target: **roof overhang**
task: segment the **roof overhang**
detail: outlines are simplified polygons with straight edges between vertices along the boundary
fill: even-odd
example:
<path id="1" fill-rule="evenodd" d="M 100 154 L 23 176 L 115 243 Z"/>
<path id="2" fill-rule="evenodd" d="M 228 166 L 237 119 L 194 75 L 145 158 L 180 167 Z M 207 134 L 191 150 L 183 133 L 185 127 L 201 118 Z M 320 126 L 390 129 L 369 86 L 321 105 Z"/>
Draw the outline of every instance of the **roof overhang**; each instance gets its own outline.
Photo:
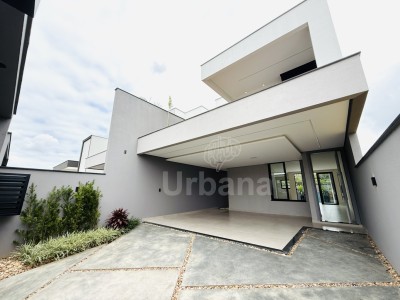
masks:
<path id="1" fill-rule="evenodd" d="M 36 12 L 40 2 L 40 0 L 0 0 L 6 3 L 25 14 L 33 18 Z"/>
<path id="2" fill-rule="evenodd" d="M 351 125 L 353 131 L 357 127 L 368 88 L 361 64 L 359 53 L 317 69 L 255 94 L 228 104 L 182 122 L 139 138 L 138 140 L 137 153 L 163 157 L 170 161 L 206 167 L 210 167 L 209 161 L 204 158 L 211 145 L 218 144 L 217 148 L 224 150 L 240 144 L 240 152 L 234 160 L 223 162 L 223 168 L 261 164 L 276 161 L 300 159 L 302 152 L 339 147 L 343 147 L 347 128 Z"/>
<path id="3" fill-rule="evenodd" d="M 0 48 L 0 117 L 5 118 L 10 118 L 16 112 L 21 85 L 27 51 L 28 47 L 32 21 L 32 17 L 29 16 L 22 11 L 8 4 L 8 1 L 4 1 L 0 1 L 0 43 L 5 46 Z M 22 3 L 32 3 L 36 6 L 35 1 L 9 1 L 13 4 Z"/>
<path id="4" fill-rule="evenodd" d="M 253 94 L 281 82 L 280 74 L 281 74 L 315 60 L 318 68 L 341 58 L 341 53 L 330 14 L 328 5 L 326 0 L 309 0 L 301 3 L 248 36 L 205 63 L 201 66 L 202 80 L 227 101 L 235 101 L 245 96 Z"/>

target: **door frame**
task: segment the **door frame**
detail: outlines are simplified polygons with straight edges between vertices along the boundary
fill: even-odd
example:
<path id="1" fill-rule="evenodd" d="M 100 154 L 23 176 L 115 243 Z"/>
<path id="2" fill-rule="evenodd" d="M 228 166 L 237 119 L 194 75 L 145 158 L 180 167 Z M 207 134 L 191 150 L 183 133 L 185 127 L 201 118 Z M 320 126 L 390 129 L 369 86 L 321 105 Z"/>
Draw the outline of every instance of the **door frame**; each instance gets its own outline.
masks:
<path id="1" fill-rule="evenodd" d="M 319 150 L 303 152 L 307 160 L 307 173 L 311 172 L 305 176 L 310 176 L 311 182 L 311 191 L 307 191 L 308 194 L 310 192 L 315 195 L 314 204 L 316 210 L 316 214 L 320 222 L 322 222 L 322 216 L 318 202 L 317 192 L 313 171 L 313 166 L 311 158 L 311 154 L 316 153 L 335 151 L 339 152 L 341 156 L 343 167 L 343 174 L 347 182 L 348 187 L 349 191 L 349 198 L 351 198 L 346 200 L 351 202 L 355 219 L 353 224 L 362 224 L 360 218 L 358 207 L 355 197 L 352 181 L 351 175 L 349 170 L 348 159 L 346 155 L 346 149 L 343 147 L 336 147 L 332 148 Z M 311 195 L 308 196 L 311 197 Z"/>

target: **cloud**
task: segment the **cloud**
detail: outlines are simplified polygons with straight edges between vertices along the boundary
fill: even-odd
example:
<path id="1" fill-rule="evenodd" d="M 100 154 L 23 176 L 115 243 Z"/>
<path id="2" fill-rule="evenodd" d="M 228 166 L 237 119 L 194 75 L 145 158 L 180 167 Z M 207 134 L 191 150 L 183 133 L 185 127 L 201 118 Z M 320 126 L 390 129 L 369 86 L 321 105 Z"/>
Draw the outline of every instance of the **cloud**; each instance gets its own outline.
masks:
<path id="1" fill-rule="evenodd" d="M 26 140 L 26 147 L 32 151 L 39 152 L 40 152 L 44 150 L 48 150 L 58 145 L 58 140 L 54 137 L 48 134 L 40 134 Z"/>
<path id="2" fill-rule="evenodd" d="M 219 96 L 199 79 L 201 64 L 300 2 L 300 0 L 267 1 L 263 0 L 237 1 L 226 0 L 214 1 L 212 6 L 200 0 L 186 1 L 175 0 L 133 1 L 88 0 L 79 2 L 79 9 L 69 0 L 41 1 L 33 23 L 17 115 L 13 118 L 10 129 L 13 133 L 9 166 L 50 168 L 68 159 L 78 159 L 83 139 L 92 134 L 107 137 L 110 123 L 114 96 L 114 88 L 118 87 L 167 107 L 168 97 L 172 96 L 175 106 L 185 111 L 200 105 L 211 107 Z M 360 134 L 372 137 L 399 111 L 394 101 L 386 111 L 382 103 L 400 98 L 400 91 L 392 89 L 400 73 L 394 73 L 384 78 L 391 63 L 398 62 L 399 47 L 393 47 L 398 26 L 388 24 L 394 22 L 399 23 L 400 18 L 393 17 L 398 11 L 395 7 L 396 1 L 371 2 L 356 0 L 352 1 L 337 0 L 329 2 L 333 8 L 338 7 L 338 32 L 345 54 L 349 54 L 362 50 L 365 69 L 371 90 L 360 127 Z M 376 15 L 376 11 L 381 11 L 383 6 L 388 17 Z M 359 7 L 363 7 L 363 14 L 358 14 Z M 357 22 L 353 21 L 357 14 Z"/>
<path id="3" fill-rule="evenodd" d="M 157 74 L 161 74 L 165 72 L 166 70 L 166 66 L 163 64 L 159 64 L 161 63 L 154 62 L 152 67 L 152 71 Z"/>

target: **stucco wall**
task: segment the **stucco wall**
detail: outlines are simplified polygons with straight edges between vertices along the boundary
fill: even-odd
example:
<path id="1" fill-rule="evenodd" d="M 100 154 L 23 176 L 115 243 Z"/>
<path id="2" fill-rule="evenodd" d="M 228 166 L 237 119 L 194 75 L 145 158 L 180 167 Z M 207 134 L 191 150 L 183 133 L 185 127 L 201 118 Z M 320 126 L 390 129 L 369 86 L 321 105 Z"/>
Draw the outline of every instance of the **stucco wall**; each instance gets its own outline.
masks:
<path id="1" fill-rule="evenodd" d="M 271 195 L 257 195 L 257 192 L 253 195 L 249 194 L 247 189 L 247 185 L 244 185 L 243 192 L 240 196 L 235 190 L 235 195 L 229 195 L 229 206 L 230 210 L 252 212 L 270 214 L 276 214 L 311 217 L 310 206 L 308 202 L 271 201 Z M 265 178 L 269 177 L 267 165 L 258 165 L 254 166 L 250 166 L 246 167 L 234 168 L 228 170 L 228 177 L 232 179 L 234 183 L 237 183 L 239 178 L 248 178 L 255 183 L 261 178 Z"/>
<path id="2" fill-rule="evenodd" d="M 322 66 L 326 64 L 341 58 L 341 52 L 331 17 L 328 4 L 326 0 L 309 0 L 301 3 L 270 22 L 216 56 L 202 65 L 202 80 L 207 78 L 237 61 L 263 47 L 304 24 L 308 24 L 312 41 L 314 53 L 318 67 Z"/>
<path id="3" fill-rule="evenodd" d="M 400 188 L 399 180 L 400 160 L 398 155 L 400 147 L 400 127 L 397 123 L 397 128 L 392 131 L 383 140 L 379 141 L 374 150 L 361 162 L 359 166 L 354 167 L 354 160 L 352 154 L 352 149 L 348 139 L 346 143 L 346 151 L 348 158 L 353 185 L 360 214 L 362 223 L 367 229 L 369 233 L 381 250 L 398 272 L 400 271 L 400 240 L 398 231 L 400 227 Z M 371 180 L 374 175 L 377 181 L 377 186 L 373 186 Z M 352 145 L 355 152 L 359 151 L 353 141 Z"/>
<path id="4" fill-rule="evenodd" d="M 8 173 L 29 174 L 31 175 L 29 185 L 33 183 L 37 186 L 36 191 L 39 198 L 45 198 L 48 194 L 55 186 L 60 187 L 63 185 L 66 186 L 70 185 L 74 190 L 79 184 L 79 182 L 84 183 L 94 180 L 96 186 L 102 188 L 104 181 L 104 175 L 91 174 L 87 173 L 78 173 L 44 170 L 38 170 L 15 168 L 0 168 L 0 173 Z M 8 255 L 14 248 L 12 242 L 17 239 L 15 232 L 16 229 L 20 228 L 20 216 L 0 216 L 0 257 Z M 105 210 L 100 210 L 103 215 Z"/>
<path id="5" fill-rule="evenodd" d="M 143 135 L 183 120 L 162 109 L 117 88 L 115 96 L 107 153 L 106 166 L 107 187 L 104 191 L 104 208 L 110 211 L 115 208 L 120 207 L 126 208 L 133 214 L 140 217 L 147 217 L 193 210 L 214 207 L 227 206 L 227 197 L 219 196 L 200 196 L 197 188 L 193 187 L 193 195 L 186 195 L 184 189 L 180 195 L 172 196 L 167 195 L 163 188 L 163 171 L 168 173 L 168 180 L 172 190 L 176 186 L 177 174 L 181 172 L 183 180 L 199 176 L 199 172 L 203 171 L 206 177 L 213 177 L 215 181 L 226 175 L 225 172 L 217 172 L 211 169 L 207 169 L 169 162 L 161 158 L 137 155 L 137 138 Z"/>

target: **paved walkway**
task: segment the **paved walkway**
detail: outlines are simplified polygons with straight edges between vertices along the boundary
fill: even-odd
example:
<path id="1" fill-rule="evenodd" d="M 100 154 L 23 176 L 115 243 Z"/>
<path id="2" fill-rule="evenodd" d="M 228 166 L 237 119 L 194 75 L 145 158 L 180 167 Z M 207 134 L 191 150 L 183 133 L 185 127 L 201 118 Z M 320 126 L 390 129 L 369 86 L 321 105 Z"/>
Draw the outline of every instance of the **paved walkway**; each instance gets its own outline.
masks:
<path id="1" fill-rule="evenodd" d="M 313 229 L 308 231 L 291 255 L 286 256 L 250 247 L 244 245 L 173 230 L 148 224 L 143 224 L 130 233 L 111 243 L 29 271 L 4 280 L 0 281 L 0 299 L 117 299 L 290 299 L 400 299 L 400 284 L 386 270 L 364 235 L 337 233 Z"/>

